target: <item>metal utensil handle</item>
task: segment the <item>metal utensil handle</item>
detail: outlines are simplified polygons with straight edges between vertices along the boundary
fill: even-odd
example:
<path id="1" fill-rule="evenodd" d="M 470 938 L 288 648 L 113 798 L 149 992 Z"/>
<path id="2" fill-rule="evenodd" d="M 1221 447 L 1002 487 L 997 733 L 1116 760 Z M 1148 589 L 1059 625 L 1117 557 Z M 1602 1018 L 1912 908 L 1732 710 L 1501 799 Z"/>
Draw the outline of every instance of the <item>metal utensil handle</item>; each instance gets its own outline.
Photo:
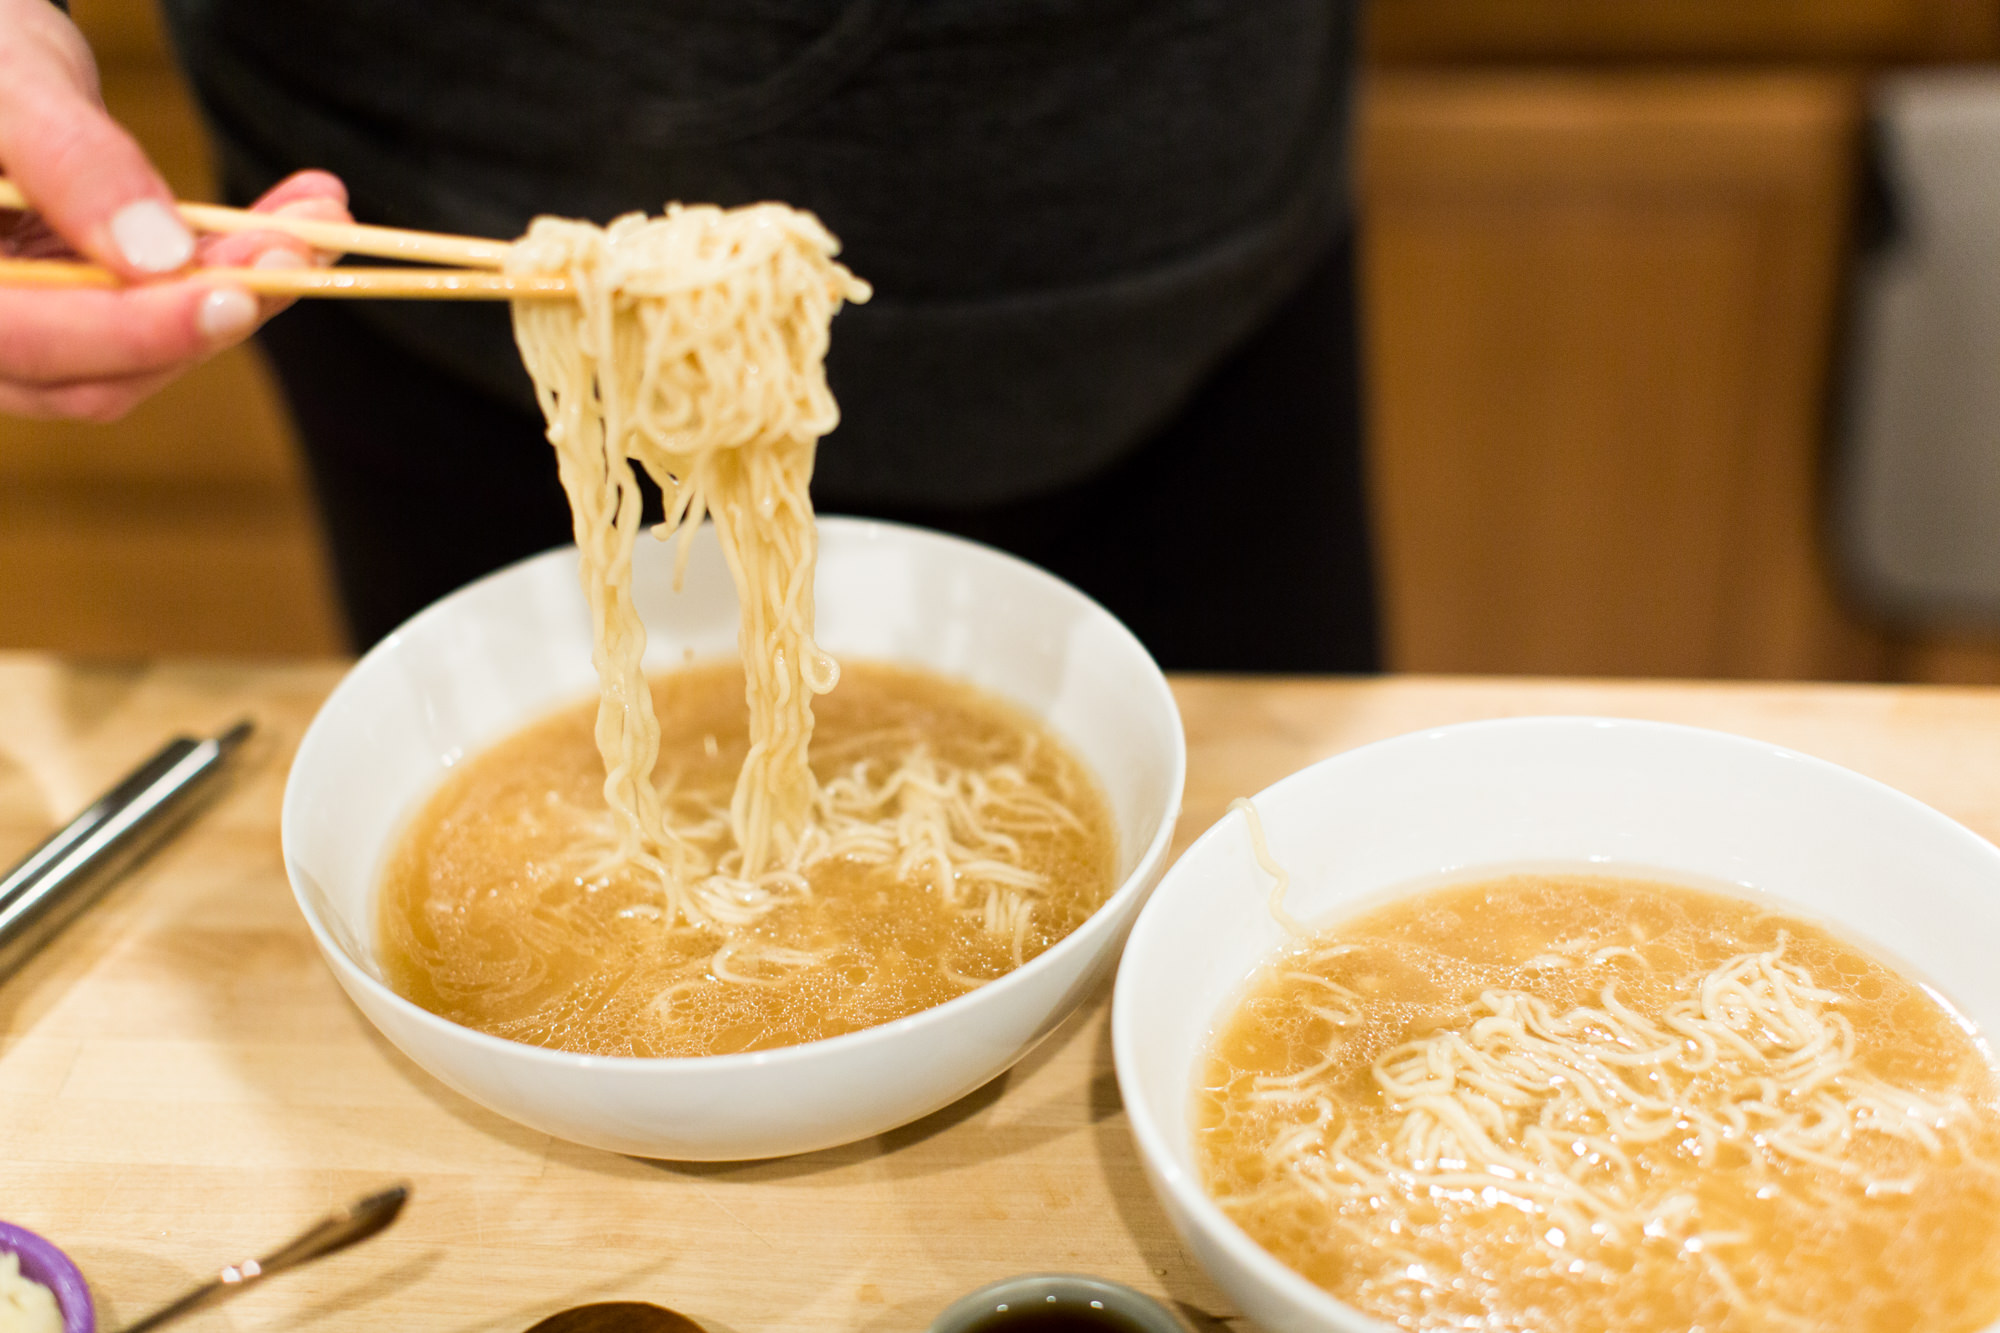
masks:
<path id="1" fill-rule="evenodd" d="M 173 816 L 184 809 L 218 769 L 221 762 L 249 735 L 251 724 L 244 720 L 214 739 L 176 738 L 40 845 L 0 879 L 0 980 L 33 944 L 53 934 L 110 886 L 110 873 L 150 845 L 154 837 L 173 826 Z"/>
<path id="2" fill-rule="evenodd" d="M 257 1280 L 318 1259 L 370 1238 L 392 1224 L 409 1196 L 409 1186 L 400 1184 L 341 1208 L 268 1255 L 225 1268 L 216 1277 L 127 1327 L 122 1333 L 144 1333 L 230 1298 Z"/>

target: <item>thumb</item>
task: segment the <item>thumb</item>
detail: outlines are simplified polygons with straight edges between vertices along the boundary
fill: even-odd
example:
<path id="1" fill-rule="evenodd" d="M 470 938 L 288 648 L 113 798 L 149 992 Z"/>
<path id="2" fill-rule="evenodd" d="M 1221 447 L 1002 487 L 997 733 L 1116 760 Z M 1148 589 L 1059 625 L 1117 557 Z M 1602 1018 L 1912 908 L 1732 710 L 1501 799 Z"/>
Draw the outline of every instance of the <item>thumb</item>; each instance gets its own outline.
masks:
<path id="1" fill-rule="evenodd" d="M 195 240 L 173 209 L 173 195 L 134 140 L 112 120 L 83 81 L 71 54 L 42 33 L 0 30 L 0 162 L 47 224 L 79 251 L 133 280 L 182 269 L 194 256 Z"/>

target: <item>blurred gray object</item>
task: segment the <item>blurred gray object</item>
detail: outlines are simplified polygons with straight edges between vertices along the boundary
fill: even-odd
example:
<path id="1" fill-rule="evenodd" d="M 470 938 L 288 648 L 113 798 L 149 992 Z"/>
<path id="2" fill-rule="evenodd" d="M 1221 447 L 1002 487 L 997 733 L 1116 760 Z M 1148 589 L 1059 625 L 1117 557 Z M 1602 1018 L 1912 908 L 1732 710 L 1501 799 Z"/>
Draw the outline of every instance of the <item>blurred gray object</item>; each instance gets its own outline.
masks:
<path id="1" fill-rule="evenodd" d="M 1840 541 L 1850 574 L 1876 608 L 1902 619 L 2000 623 L 2000 67 L 1900 75 L 1882 80 L 1873 103 L 1878 177 L 1876 243 L 1863 254 L 1855 296 L 1843 463 L 1838 489 Z"/>

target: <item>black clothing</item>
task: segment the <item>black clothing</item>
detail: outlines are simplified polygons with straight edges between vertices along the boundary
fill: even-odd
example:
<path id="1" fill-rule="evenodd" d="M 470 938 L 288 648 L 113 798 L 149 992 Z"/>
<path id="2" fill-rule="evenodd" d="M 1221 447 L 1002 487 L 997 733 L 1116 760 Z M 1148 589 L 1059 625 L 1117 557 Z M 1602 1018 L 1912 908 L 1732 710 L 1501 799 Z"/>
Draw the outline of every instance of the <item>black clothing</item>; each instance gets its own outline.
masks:
<path id="1" fill-rule="evenodd" d="M 815 211 L 845 243 L 844 260 L 877 288 L 875 301 L 844 314 L 829 365 L 847 428 L 825 463 L 828 482 L 885 503 L 982 506 L 1054 489 L 1097 471 L 1165 423 L 1195 385 L 1293 290 L 1342 226 L 1354 0 L 424 0 L 167 0 L 177 43 L 215 128 L 231 193 L 247 197 L 299 166 L 324 166 L 349 182 L 356 216 L 387 224 L 513 237 L 539 212 L 604 220 L 674 199 L 733 204 L 773 198 Z M 500 308 L 384 301 L 357 312 L 394 343 L 524 406 L 533 403 Z"/>
<path id="2" fill-rule="evenodd" d="M 884 506 L 814 481 L 815 503 L 826 512 L 876 514 L 964 535 L 1014 551 L 1075 583 L 1121 617 L 1169 669 L 1366 672 L 1377 668 L 1376 621 L 1358 440 L 1351 245 L 1342 244 L 1275 316 L 1201 385 L 1178 418 L 1107 471 L 1051 494 L 984 508 Z M 496 401 L 475 387 L 409 357 L 339 303 L 307 301 L 267 327 L 263 335 L 298 419 L 333 544 L 335 566 L 357 645 L 365 647 L 432 599 L 503 564 L 570 539 L 569 518 L 539 414 Z M 843 448 L 844 426 L 821 443 L 822 465 Z"/>
<path id="3" fill-rule="evenodd" d="M 1359 475 L 1346 149 L 1356 0 L 387 0 L 165 0 L 177 43 L 214 126 L 228 189 L 241 199 L 301 166 L 327 167 L 348 181 L 357 217 L 395 225 L 513 237 L 539 212 L 606 220 L 674 199 L 732 204 L 777 198 L 820 214 L 876 297 L 837 316 L 828 367 L 843 423 L 821 448 L 814 493 L 830 512 L 887 513 L 978 536 L 1039 561 L 1098 596 L 1173 667 L 1370 670 L 1375 635 Z M 306 302 L 266 334 L 302 426 L 357 640 L 368 643 L 424 602 L 507 559 L 568 539 L 560 492 L 503 308 L 439 302 L 373 302 L 336 310 Z"/>

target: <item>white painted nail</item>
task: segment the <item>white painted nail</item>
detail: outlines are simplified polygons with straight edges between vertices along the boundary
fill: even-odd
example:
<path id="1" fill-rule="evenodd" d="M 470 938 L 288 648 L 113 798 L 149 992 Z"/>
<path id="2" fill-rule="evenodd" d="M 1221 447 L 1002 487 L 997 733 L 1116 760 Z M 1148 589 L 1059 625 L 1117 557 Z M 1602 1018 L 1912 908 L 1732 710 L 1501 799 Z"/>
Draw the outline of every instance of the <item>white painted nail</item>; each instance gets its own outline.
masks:
<path id="1" fill-rule="evenodd" d="M 195 242 L 191 233 L 166 205 L 156 200 L 143 200 L 128 205 L 114 216 L 110 224 L 111 236 L 119 251 L 132 266 L 143 271 L 157 273 L 173 272 L 187 265 L 195 254 Z"/>
<path id="2" fill-rule="evenodd" d="M 310 258 L 301 252 L 283 247 L 276 247 L 263 252 L 253 262 L 252 267 L 261 270 L 287 270 L 307 268 L 312 266 Z"/>
<path id="3" fill-rule="evenodd" d="M 248 333 L 256 324 L 259 314 L 258 302 L 250 293 L 238 288 L 224 287 L 212 290 L 202 299 L 197 316 L 199 329 L 208 340 L 219 342 L 237 339 Z"/>

